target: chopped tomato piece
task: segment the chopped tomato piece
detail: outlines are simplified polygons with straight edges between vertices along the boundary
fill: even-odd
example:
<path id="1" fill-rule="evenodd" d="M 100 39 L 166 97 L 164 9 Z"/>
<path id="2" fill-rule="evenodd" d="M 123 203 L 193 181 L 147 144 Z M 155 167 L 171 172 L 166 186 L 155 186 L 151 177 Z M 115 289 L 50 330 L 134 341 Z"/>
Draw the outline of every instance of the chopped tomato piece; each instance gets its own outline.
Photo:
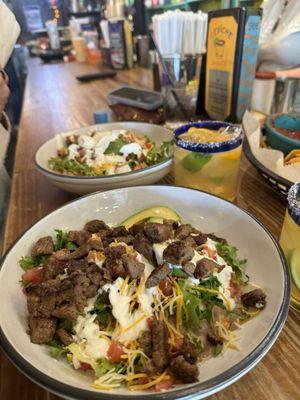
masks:
<path id="1" fill-rule="evenodd" d="M 124 354 L 125 354 L 124 349 L 122 345 L 116 341 L 112 341 L 109 347 L 107 354 L 108 357 L 111 362 L 116 363 L 121 362 L 122 360 L 121 356 Z"/>
<path id="2" fill-rule="evenodd" d="M 141 377 L 136 379 L 136 384 L 141 385 L 148 383 L 149 381 L 147 377 Z"/>
<path id="3" fill-rule="evenodd" d="M 90 364 L 84 362 L 80 362 L 80 369 L 84 371 L 91 370 L 92 368 Z"/>
<path id="4" fill-rule="evenodd" d="M 160 382 L 155 385 L 155 391 L 161 392 L 159 391 L 167 390 L 171 388 L 173 384 L 173 381 L 171 379 L 167 379 L 165 380 L 164 380 Z"/>
<path id="5" fill-rule="evenodd" d="M 204 249 L 209 257 L 216 261 L 217 259 L 217 254 L 216 250 L 212 249 L 207 246 L 205 246 Z"/>
<path id="6" fill-rule="evenodd" d="M 179 338 L 176 342 L 175 345 L 172 345 L 171 350 L 172 352 L 176 352 L 180 351 L 181 347 L 182 349 L 183 343 L 184 338 L 183 340 L 183 338 Z"/>
<path id="7" fill-rule="evenodd" d="M 229 289 L 231 297 L 235 297 L 236 293 L 237 295 L 238 289 L 237 284 L 231 280 L 230 281 L 230 285 Z"/>
<path id="8" fill-rule="evenodd" d="M 172 295 L 173 291 L 173 287 L 171 283 L 168 279 L 164 279 L 159 282 L 159 287 L 162 292 L 165 295 L 163 296 L 168 296 Z"/>
<path id="9" fill-rule="evenodd" d="M 26 282 L 35 283 L 33 284 L 38 284 L 41 282 L 42 278 L 42 268 L 31 268 L 33 269 L 28 269 L 22 276 L 22 280 Z"/>
<path id="10" fill-rule="evenodd" d="M 148 319 L 147 317 L 147 321 L 146 319 L 149 329 L 151 330 L 152 329 L 152 325 L 153 323 L 154 317 L 149 317 Z"/>

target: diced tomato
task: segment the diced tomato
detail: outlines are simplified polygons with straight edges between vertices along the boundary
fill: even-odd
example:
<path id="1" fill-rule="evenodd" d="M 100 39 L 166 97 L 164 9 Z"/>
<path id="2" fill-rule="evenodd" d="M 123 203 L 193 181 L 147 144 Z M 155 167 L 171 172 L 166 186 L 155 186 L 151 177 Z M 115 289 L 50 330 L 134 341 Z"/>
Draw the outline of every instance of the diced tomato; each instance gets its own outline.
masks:
<path id="1" fill-rule="evenodd" d="M 125 353 L 122 345 L 116 341 L 112 341 L 107 352 L 107 355 L 110 361 L 114 363 L 117 363 L 122 361 L 121 355 L 125 354 Z"/>
<path id="2" fill-rule="evenodd" d="M 173 291 L 173 287 L 171 283 L 168 279 L 164 279 L 159 282 L 159 287 L 162 292 L 165 295 L 163 296 L 168 296 L 172 295 Z"/>
<path id="3" fill-rule="evenodd" d="M 175 345 L 172 345 L 171 350 L 172 353 L 176 353 L 180 351 L 183 345 L 183 340 L 184 340 L 183 338 L 179 338 L 176 342 Z"/>
<path id="4" fill-rule="evenodd" d="M 91 370 L 92 368 L 90 364 L 84 362 L 80 362 L 80 369 L 84 371 Z"/>
<path id="5" fill-rule="evenodd" d="M 31 268 L 33 269 L 28 269 L 22 276 L 22 280 L 26 282 L 35 283 L 33 284 L 38 284 L 41 282 L 42 276 L 42 268 Z"/>
<path id="6" fill-rule="evenodd" d="M 152 325 L 153 323 L 154 317 L 149 317 L 148 319 L 147 317 L 147 321 L 146 319 L 149 329 L 151 330 L 152 329 Z"/>
<path id="7" fill-rule="evenodd" d="M 216 261 L 217 259 L 217 254 L 216 250 L 214 250 L 208 247 L 209 246 L 204 246 L 204 249 L 209 257 Z"/>
<path id="8" fill-rule="evenodd" d="M 137 383 L 135 384 L 142 385 L 148 383 L 149 381 L 147 377 L 139 377 L 141 378 L 137 378 L 135 382 Z"/>
<path id="9" fill-rule="evenodd" d="M 236 283 L 232 281 L 232 278 L 230 281 L 230 285 L 229 289 L 231 297 L 235 297 L 236 293 L 237 295 L 238 289 L 237 285 Z"/>
<path id="10" fill-rule="evenodd" d="M 167 390 L 171 388 L 173 384 L 173 381 L 171 379 L 167 379 L 165 380 L 164 380 L 160 382 L 155 385 L 155 391 L 161 392 L 159 391 Z"/>

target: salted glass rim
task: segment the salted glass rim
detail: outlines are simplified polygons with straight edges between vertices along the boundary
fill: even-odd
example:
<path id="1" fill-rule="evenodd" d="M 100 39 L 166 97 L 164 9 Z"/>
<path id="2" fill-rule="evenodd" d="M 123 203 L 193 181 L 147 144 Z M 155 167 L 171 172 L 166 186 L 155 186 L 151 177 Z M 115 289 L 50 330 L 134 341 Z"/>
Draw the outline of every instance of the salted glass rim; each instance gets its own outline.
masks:
<path id="1" fill-rule="evenodd" d="M 298 182 L 291 186 L 291 187 L 288 193 L 287 199 L 288 203 L 288 210 L 289 214 L 296 224 L 300 226 L 300 182 Z"/>
<path id="2" fill-rule="evenodd" d="M 218 121 L 202 121 L 198 122 L 194 122 L 182 125 L 173 132 L 173 141 L 177 146 L 189 151 L 205 153 L 217 153 L 229 151 L 235 149 L 241 145 L 243 140 L 244 134 L 242 126 L 237 125 L 226 122 Z M 234 127 L 236 133 L 231 139 L 221 142 L 202 143 L 196 142 L 191 142 L 185 139 L 181 139 L 180 136 L 188 131 L 191 127 L 212 129 L 217 130 L 223 127 Z"/>

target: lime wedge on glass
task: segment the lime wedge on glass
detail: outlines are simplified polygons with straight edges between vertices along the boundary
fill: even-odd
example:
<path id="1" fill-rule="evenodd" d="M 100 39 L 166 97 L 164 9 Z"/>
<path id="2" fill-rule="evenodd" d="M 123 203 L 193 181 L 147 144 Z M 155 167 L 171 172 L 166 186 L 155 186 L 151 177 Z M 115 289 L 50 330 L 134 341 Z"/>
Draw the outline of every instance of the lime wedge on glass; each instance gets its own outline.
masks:
<path id="1" fill-rule="evenodd" d="M 300 291 L 300 251 L 298 250 L 294 250 L 291 255 L 290 260 L 290 265 L 292 278 L 294 283 L 298 290 L 299 289 Z"/>
<path id="2" fill-rule="evenodd" d="M 192 152 L 184 157 L 181 161 L 182 166 L 187 170 L 191 172 L 197 172 L 201 170 L 202 169 L 204 165 L 208 163 L 212 157 L 212 155 L 208 154 L 203 154 Z"/>

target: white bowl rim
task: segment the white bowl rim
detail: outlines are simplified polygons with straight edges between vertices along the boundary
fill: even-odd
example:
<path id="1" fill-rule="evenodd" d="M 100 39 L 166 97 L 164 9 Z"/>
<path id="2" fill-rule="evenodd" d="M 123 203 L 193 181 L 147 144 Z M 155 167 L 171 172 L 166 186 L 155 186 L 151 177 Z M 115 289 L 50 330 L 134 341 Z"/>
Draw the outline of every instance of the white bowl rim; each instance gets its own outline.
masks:
<path id="1" fill-rule="evenodd" d="M 134 186 L 91 193 L 66 203 L 41 218 L 21 233 L 9 247 L 0 260 L 0 271 L 6 259 L 6 258 L 15 245 L 26 233 L 26 232 L 52 213 L 84 198 L 94 196 L 97 194 L 101 195 L 111 191 L 121 191 L 135 188 L 164 187 L 169 187 L 205 193 L 232 205 L 254 220 L 266 233 L 272 241 L 277 251 L 283 267 L 284 287 L 282 302 L 274 323 L 265 337 L 250 354 L 232 367 L 215 377 L 204 382 L 200 382 L 191 386 L 182 386 L 169 392 L 147 393 L 143 393 L 143 398 L 166 400 L 176 399 L 189 400 L 206 397 L 205 395 L 211 395 L 223 389 L 236 381 L 252 369 L 266 354 L 275 342 L 281 331 L 288 315 L 291 289 L 289 268 L 282 249 L 277 240 L 267 227 L 253 215 L 243 208 L 235 204 L 216 195 L 204 191 L 172 185 L 137 185 Z M 90 400 L 129 400 L 136 399 L 142 394 L 139 392 L 126 395 L 113 392 L 111 393 L 95 392 L 84 389 L 76 388 L 72 386 L 61 382 L 51 377 L 34 367 L 17 352 L 5 336 L 1 326 L 0 327 L 0 346 L 8 358 L 19 370 L 22 373 L 35 383 L 49 391 L 65 398 L 69 398 L 75 400 L 84 400 L 88 398 Z"/>
<path id="2" fill-rule="evenodd" d="M 103 180 L 111 178 L 116 176 L 116 178 L 125 176 L 126 177 L 136 175 L 142 172 L 151 170 L 157 167 L 163 167 L 170 164 L 172 160 L 173 156 L 169 156 L 164 160 L 160 162 L 155 164 L 138 170 L 122 173 L 110 175 L 98 176 L 78 176 L 66 175 L 61 173 L 55 172 L 42 166 L 38 163 L 37 158 L 38 154 L 42 148 L 55 138 L 55 136 L 43 143 L 39 146 L 34 155 L 33 159 L 34 163 L 38 169 L 42 172 L 53 176 L 61 178 L 65 178 L 75 180 L 82 180 L 80 179 L 89 180 Z M 83 130 L 91 129 L 94 127 L 104 126 L 120 123 L 133 123 L 139 125 L 145 125 L 154 126 L 163 129 L 163 130 L 172 132 L 171 130 L 163 126 L 148 123 L 129 121 L 124 121 L 122 122 L 115 122 L 103 124 L 95 124 L 64 132 L 60 132 L 65 134 Z"/>

